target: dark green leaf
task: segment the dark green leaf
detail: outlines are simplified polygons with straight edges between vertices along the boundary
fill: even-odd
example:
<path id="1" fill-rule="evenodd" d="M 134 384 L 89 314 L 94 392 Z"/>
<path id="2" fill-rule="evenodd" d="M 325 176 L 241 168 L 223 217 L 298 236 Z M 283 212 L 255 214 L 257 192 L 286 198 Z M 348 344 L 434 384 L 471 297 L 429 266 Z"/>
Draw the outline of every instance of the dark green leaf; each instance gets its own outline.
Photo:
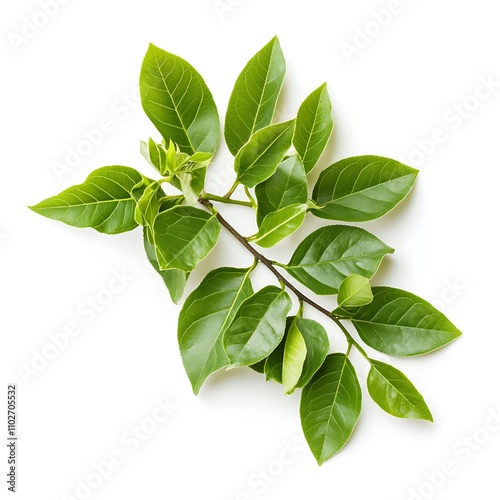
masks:
<path id="1" fill-rule="evenodd" d="M 285 335 L 280 343 L 269 355 L 265 360 L 264 371 L 267 381 L 272 380 L 280 384 L 282 383 L 283 360 L 286 341 L 286 333 Z M 288 320 L 287 325 L 286 332 L 289 328 Z"/>
<path id="2" fill-rule="evenodd" d="M 370 360 L 371 368 L 368 377 L 368 391 L 373 400 L 385 411 L 391 415 L 401 418 L 421 419 L 431 421 L 433 421 L 432 415 L 422 396 L 407 377 L 403 373 L 392 366 L 375 360 Z"/>
<path id="3" fill-rule="evenodd" d="M 163 212 L 169 209 L 179 205 L 183 204 L 184 200 L 184 198 L 181 194 L 177 196 L 166 196 L 162 198 L 160 203 L 159 212 Z"/>
<path id="4" fill-rule="evenodd" d="M 285 334 L 282 340 L 278 346 L 273 350 L 265 360 L 264 372 L 266 376 L 266 381 L 273 380 L 281 384 L 282 382 L 282 370 L 283 364 L 284 352 L 286 341 L 286 337 L 290 328 L 290 327 L 297 317 L 294 316 L 292 317 L 287 317 L 286 322 Z"/>
<path id="5" fill-rule="evenodd" d="M 310 172 L 316 164 L 324 150 L 333 130 L 334 124 L 332 114 L 332 107 L 327 88 L 326 82 L 308 96 L 298 110 L 296 129 L 293 141 L 295 147 L 302 159 L 306 172 Z"/>
<path id="6" fill-rule="evenodd" d="M 253 187 L 269 178 L 276 170 L 278 165 L 283 159 L 291 145 L 294 128 L 294 120 L 281 123 L 270 125 L 255 132 L 249 140 L 242 148 L 237 155 L 235 159 L 235 170 L 237 174 L 237 181 L 242 184 L 248 187 Z"/>
<path id="7" fill-rule="evenodd" d="M 291 308 L 291 300 L 286 292 L 274 286 L 267 286 L 245 300 L 239 308 L 233 321 L 224 334 L 223 342 L 226 353 L 232 366 L 250 366 L 265 358 L 278 346 L 284 335 L 287 314 Z"/>
<path id="8" fill-rule="evenodd" d="M 216 245 L 220 232 L 220 225 L 215 216 L 203 210 L 188 206 L 176 206 L 159 214 L 155 219 L 154 228 L 154 238 L 158 261 L 161 270 L 170 269 L 177 269 L 188 272 L 192 271 L 200 261 L 204 259 Z"/>
<path id="9" fill-rule="evenodd" d="M 108 166 L 96 170 L 89 175 L 84 183 L 70 187 L 56 196 L 49 198 L 30 208 L 41 215 L 79 228 L 91 227 L 102 233 L 115 234 L 131 230 L 138 226 L 134 216 L 136 202 L 132 193 L 137 185 L 141 185 L 136 190 L 139 197 L 149 181 L 134 169 L 122 166 Z"/>
<path id="10" fill-rule="evenodd" d="M 372 220 L 386 214 L 405 198 L 415 183 L 418 171 L 391 159 L 377 156 L 359 156 L 341 160 L 324 170 L 321 174 L 314 188 L 313 195 L 313 200 L 323 208 L 313 211 L 315 215 L 322 218 L 352 222 Z"/>
<path id="11" fill-rule="evenodd" d="M 220 125 L 218 113 L 212 95 L 200 74 L 186 61 L 151 44 L 144 59 L 140 77 L 140 88 L 142 103 L 145 112 L 162 135 L 168 145 L 170 140 L 177 144 L 181 151 L 190 154 L 199 151 L 213 153 L 217 148 L 220 138 Z"/>
<path id="12" fill-rule="evenodd" d="M 322 365 L 328 353 L 330 346 L 327 332 L 323 326 L 314 320 L 303 318 L 297 318 L 296 326 L 300 331 L 305 341 L 307 352 L 301 376 L 296 386 L 298 388 L 306 386 L 314 375 Z"/>
<path id="13" fill-rule="evenodd" d="M 308 197 L 307 181 L 304 167 L 301 160 L 298 155 L 293 155 L 280 163 L 273 175 L 266 180 L 255 187 L 255 193 L 258 205 L 257 210 L 257 222 L 259 227 L 265 216 L 284 207 L 297 203 L 302 204 L 307 203 Z"/>
<path id="14" fill-rule="evenodd" d="M 277 211 L 267 214 L 261 224 L 258 233 L 250 239 L 262 247 L 271 247 L 297 230 L 302 224 L 305 218 L 308 208 L 307 204 L 293 204 L 282 208 Z"/>
<path id="15" fill-rule="evenodd" d="M 275 37 L 249 61 L 237 79 L 229 101 L 225 122 L 225 136 L 228 147 L 234 156 L 248 140 L 253 133 L 271 123 L 285 75 L 285 62 L 278 39 Z"/>
<path id="16" fill-rule="evenodd" d="M 361 390 L 354 368 L 349 360 L 343 353 L 330 354 L 307 386 L 303 388 L 300 407 L 300 414 L 305 437 L 319 465 L 323 463 L 341 450 L 350 437 L 360 414 L 362 397 Z"/>
<path id="17" fill-rule="evenodd" d="M 172 301 L 176 304 L 180 301 L 184 292 L 189 275 L 189 273 L 176 269 L 172 269 L 161 271 L 158 264 L 155 248 L 148 240 L 146 229 L 145 227 L 143 236 L 144 240 L 144 245 L 147 257 L 152 266 L 161 276 L 168 290 Z"/>
<path id="18" fill-rule="evenodd" d="M 384 255 L 391 253 L 395 251 L 386 245 L 373 235 L 363 229 L 349 226 L 336 225 L 321 228 L 315 231 L 303 240 L 296 249 L 289 263 L 285 268 L 292 276 L 319 295 L 336 294 L 340 285 L 345 278 L 352 274 L 358 274 L 370 278 L 377 270 Z"/>
<path id="19" fill-rule="evenodd" d="M 282 378 L 285 394 L 291 394 L 294 390 L 302 374 L 304 364 L 307 354 L 307 348 L 306 343 L 299 328 L 297 326 L 297 320 L 301 318 L 296 317 L 286 335 L 285 347 L 283 357 Z"/>
<path id="20" fill-rule="evenodd" d="M 430 304 L 416 295 L 399 289 L 387 287 L 374 287 L 372 291 L 374 297 L 371 303 L 345 314 L 350 318 L 364 342 L 374 349 L 387 354 L 397 356 L 413 356 L 426 353 L 437 349 L 451 342 L 461 335 L 460 331 L 439 311 Z"/>
<path id="21" fill-rule="evenodd" d="M 249 366 L 251 369 L 258 373 L 264 374 L 264 370 L 266 361 L 266 359 L 264 359 L 254 364 Z"/>
<path id="22" fill-rule="evenodd" d="M 192 292 L 186 300 L 180 314 L 178 326 L 178 341 L 185 369 L 191 382 L 195 395 L 197 393 L 208 376 L 229 364 L 222 343 L 222 335 L 231 322 L 242 301 L 251 296 L 253 292 L 250 277 L 250 269 L 220 268 L 212 271 L 207 275 L 197 289 Z"/>

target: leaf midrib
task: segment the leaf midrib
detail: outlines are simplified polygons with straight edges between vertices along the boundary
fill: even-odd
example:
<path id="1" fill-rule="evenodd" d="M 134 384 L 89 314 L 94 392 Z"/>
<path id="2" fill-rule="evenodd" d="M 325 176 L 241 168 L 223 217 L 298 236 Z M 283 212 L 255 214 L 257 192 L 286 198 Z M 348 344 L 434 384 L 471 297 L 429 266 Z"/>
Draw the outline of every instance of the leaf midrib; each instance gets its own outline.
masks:
<path id="1" fill-rule="evenodd" d="M 285 128 L 284 128 L 282 132 L 263 150 L 261 154 L 256 157 L 253 162 L 246 166 L 239 176 L 240 178 L 247 174 L 249 169 L 250 169 L 268 152 L 285 133 L 292 126 L 292 122 Z M 241 165 L 241 157 L 244 151 L 242 148 L 241 155 L 239 159 L 239 168 Z"/>
<path id="2" fill-rule="evenodd" d="M 190 147 L 193 153 L 196 151 L 191 141 L 191 139 L 188 133 L 188 130 L 185 125 L 176 103 L 165 80 L 164 76 L 158 61 L 156 53 L 156 49 L 152 52 L 154 53 L 155 63 L 166 91 L 169 97 L 180 122 L 183 130 L 188 141 Z M 200 101 L 200 107 L 204 97 L 203 95 Z M 190 84 L 192 79 L 192 74 L 191 77 Z M 204 95 L 203 89 L 202 90 L 202 91 Z"/>
<path id="3" fill-rule="evenodd" d="M 382 182 L 362 189 L 358 191 L 353 191 L 343 196 L 337 198 L 333 198 L 329 201 L 325 201 L 325 205 L 334 204 L 341 200 L 354 196 L 359 195 L 365 192 L 390 183 L 399 180 L 403 179 L 406 177 L 416 177 L 416 174 L 407 174 L 402 176 L 396 177 L 387 181 Z M 347 207 L 353 209 L 353 207 Z M 334 194 L 335 189 L 332 193 Z M 362 209 L 358 211 L 363 211 Z"/>

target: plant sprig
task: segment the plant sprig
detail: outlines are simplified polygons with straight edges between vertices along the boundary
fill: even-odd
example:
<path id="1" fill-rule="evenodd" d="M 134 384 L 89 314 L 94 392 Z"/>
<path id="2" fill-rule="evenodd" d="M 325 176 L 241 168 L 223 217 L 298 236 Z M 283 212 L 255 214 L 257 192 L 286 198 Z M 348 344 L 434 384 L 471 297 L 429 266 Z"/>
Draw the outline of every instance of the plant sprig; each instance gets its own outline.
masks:
<path id="1" fill-rule="evenodd" d="M 415 356 L 436 350 L 462 335 L 459 330 L 428 302 L 406 291 L 389 287 L 371 287 L 370 282 L 385 256 L 395 251 L 368 231 L 352 225 L 326 225 L 308 235 L 293 252 L 288 263 L 273 262 L 255 247 L 270 248 L 296 231 L 310 214 L 323 219 L 350 223 L 368 221 L 383 216 L 403 200 L 414 185 L 418 171 L 392 159 L 375 156 L 360 156 L 339 160 L 321 172 L 310 197 L 307 176 L 318 164 L 333 131 L 332 105 L 325 83 L 305 98 L 294 120 L 274 124 L 275 108 L 285 76 L 285 62 L 278 39 L 274 38 L 247 63 L 236 81 L 226 113 L 224 135 L 229 150 L 234 156 L 235 181 L 225 196 L 204 191 L 206 176 L 221 138 L 219 115 L 212 95 L 201 75 L 186 61 L 151 44 L 146 54 L 140 76 L 142 107 L 163 138 L 141 142 L 141 152 L 156 172 L 156 181 L 127 166 L 109 166 L 93 171 L 84 182 L 29 208 L 35 212 L 76 227 L 90 227 L 102 233 L 117 234 L 142 226 L 146 256 L 164 281 L 175 304 L 181 300 L 191 272 L 215 247 L 223 227 L 254 257 L 252 266 L 244 268 L 221 267 L 210 271 L 185 301 L 179 316 L 178 340 L 183 363 L 196 395 L 209 375 L 223 368 L 248 367 L 283 385 L 285 395 L 301 389 L 300 417 L 307 442 L 320 465 L 342 449 L 353 432 L 361 410 L 362 394 L 356 371 L 349 358 L 354 347 L 370 365 L 366 386 L 372 399 L 392 416 L 433 421 L 431 412 L 415 386 L 398 369 L 370 357 L 363 345 L 392 356 Z M 257 233 L 244 237 L 213 204 L 246 206 L 256 215 Z M 306 317 L 308 306 L 317 310 L 339 329 L 347 341 L 347 352 L 331 352 L 327 331 L 324 325 Z M 255 292 L 251 276 L 257 265 L 264 265 L 278 281 Z M 316 295 L 337 296 L 337 307 L 328 310 L 290 281 L 287 274 Z M 243 186 L 247 200 L 232 198 L 238 186 Z M 362 341 L 356 340 L 344 323 L 351 322 Z M 299 302 L 298 312 L 292 314 L 291 292 Z"/>

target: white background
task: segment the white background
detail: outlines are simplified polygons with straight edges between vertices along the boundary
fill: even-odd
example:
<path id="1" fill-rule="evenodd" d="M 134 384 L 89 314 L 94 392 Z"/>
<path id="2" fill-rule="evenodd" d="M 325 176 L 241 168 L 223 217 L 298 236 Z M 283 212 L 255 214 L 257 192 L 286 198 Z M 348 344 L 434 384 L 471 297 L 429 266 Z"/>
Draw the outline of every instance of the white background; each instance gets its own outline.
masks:
<path id="1" fill-rule="evenodd" d="M 388 8 L 389 0 L 319 1 L 222 0 L 172 1 L 68 0 L 48 22 L 21 40 L 25 19 L 43 22 L 38 1 L 5 2 L 1 8 L 1 121 L 2 131 L 0 219 L 0 272 L 2 399 L 6 397 L 6 382 L 18 383 L 19 417 L 19 457 L 18 498 L 39 500 L 77 498 L 76 485 L 94 472 L 92 463 L 107 460 L 110 454 L 122 453 L 122 462 L 88 498 L 165 498 L 221 500 L 333 497 L 387 500 L 499 498 L 500 433 L 488 415 L 500 412 L 498 384 L 498 243 L 498 155 L 500 99 L 498 4 L 492 0 L 457 1 L 403 0 L 385 28 L 373 23 L 375 13 Z M 138 140 L 158 136 L 135 100 L 140 63 L 150 41 L 187 59 L 203 74 L 223 114 L 235 78 L 248 59 L 277 33 L 288 61 L 287 81 L 280 105 L 280 119 L 290 118 L 307 94 L 326 80 L 331 93 L 336 123 L 333 141 L 321 162 L 322 167 L 342 157 L 361 154 L 379 154 L 414 163 L 421 171 L 417 187 L 409 198 L 386 218 L 364 225 L 398 251 L 386 260 L 373 281 L 410 290 L 439 305 L 465 334 L 459 341 L 427 357 L 394 360 L 424 395 L 435 416 L 435 424 L 397 420 L 383 413 L 364 392 L 364 410 L 353 437 L 342 452 L 319 469 L 306 447 L 298 416 L 299 394 L 283 398 L 280 386 L 247 369 L 214 374 L 195 398 L 183 369 L 175 339 L 179 307 L 171 304 L 161 281 L 143 257 L 140 231 L 112 237 L 46 220 L 25 207 L 83 180 L 92 169 L 111 164 L 130 165 L 153 175 L 139 153 Z M 213 266 L 247 264 L 250 258 L 224 234 L 217 249 L 191 277 L 190 290 Z M 113 129 L 69 172 L 59 178 L 53 168 L 106 118 Z M 53 342 L 48 335 L 60 332 L 75 322 L 81 333 L 34 375 L 21 377 L 20 371 Z M 157 398 L 168 398 L 177 408 L 136 450 L 125 441 L 133 426 L 151 426 Z M 114 271 L 134 277 L 89 321 L 87 299 L 103 296 Z M 212 189 L 222 193 L 230 184 L 230 155 L 223 149 L 212 172 Z M 296 242 L 322 223 L 309 215 L 304 228 L 269 254 L 285 260 Z M 229 217 L 246 234 L 254 229 L 245 207 Z M 414 152 L 439 127 L 446 138 L 435 147 L 428 143 L 425 157 Z M 498 83 L 481 102 L 472 98 L 482 78 Z M 334 350 L 346 347 L 333 325 L 328 325 Z M 352 354 L 360 377 L 366 377 L 363 360 Z M 346 45 L 357 43 L 356 53 L 345 56 Z M 272 278 L 259 270 L 257 286 Z M 456 115 L 465 100 L 468 118 Z M 445 477 L 437 473 L 444 465 L 454 473 Z M 296 447 L 296 457 L 283 452 L 287 446 Z M 1 470 L 7 469 L 2 445 Z M 371 36 L 364 40 L 360 32 L 367 28 Z M 320 301 L 332 308 L 331 298 Z"/>

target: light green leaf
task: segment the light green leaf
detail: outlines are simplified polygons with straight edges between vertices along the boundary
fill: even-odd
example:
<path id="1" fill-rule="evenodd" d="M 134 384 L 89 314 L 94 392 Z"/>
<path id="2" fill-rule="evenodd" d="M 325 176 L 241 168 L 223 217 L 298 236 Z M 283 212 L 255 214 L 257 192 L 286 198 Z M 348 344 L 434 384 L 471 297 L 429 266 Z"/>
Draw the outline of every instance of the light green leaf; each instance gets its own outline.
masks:
<path id="1" fill-rule="evenodd" d="M 278 39 L 275 37 L 249 61 L 237 79 L 228 104 L 225 122 L 225 138 L 229 149 L 234 156 L 255 132 L 271 123 L 280 91 L 283 83 L 286 68 L 284 59 Z"/>
<path id="2" fill-rule="evenodd" d="M 328 92 L 326 82 L 308 96 L 300 107 L 298 112 L 296 128 L 293 143 L 302 160 L 307 173 L 311 171 L 318 161 L 325 148 L 332 133 L 334 125 L 332 114 L 332 107 Z"/>
<path id="3" fill-rule="evenodd" d="M 341 160 L 324 170 L 320 175 L 313 192 L 313 200 L 324 208 L 312 212 L 317 216 L 321 218 L 352 222 L 361 221 L 366 221 L 378 218 L 391 210 L 404 199 L 414 185 L 418 171 L 391 159 L 377 156 L 359 156 Z"/>
<path id="4" fill-rule="evenodd" d="M 170 269 L 177 269 L 188 272 L 192 271 L 200 261 L 207 256 L 217 243 L 221 227 L 215 216 L 203 210 L 188 206 L 176 206 L 159 214 L 155 220 L 153 229 L 158 261 L 161 270 Z"/>
<path id="5" fill-rule="evenodd" d="M 317 322 L 313 320 L 300 317 L 288 317 L 287 322 L 286 332 L 282 341 L 274 351 L 266 358 L 265 369 L 266 379 L 275 381 L 279 383 L 283 383 L 283 365 L 285 346 L 292 322 L 300 332 L 306 344 L 306 354 L 300 378 L 294 386 L 299 388 L 306 386 L 323 363 L 328 353 L 330 347 L 327 333 L 323 326 Z"/>
<path id="6" fill-rule="evenodd" d="M 278 165 L 283 159 L 291 145 L 294 128 L 294 120 L 281 123 L 270 125 L 254 133 L 249 140 L 238 153 L 235 159 L 235 170 L 237 174 L 237 182 L 249 187 L 253 187 L 269 178 L 276 170 Z"/>
<path id="7" fill-rule="evenodd" d="M 284 266 L 291 275 L 318 295 L 336 294 L 340 285 L 345 278 L 352 274 L 358 274 L 369 278 L 375 274 L 383 257 L 387 254 L 393 253 L 394 250 L 386 245 L 372 234 L 360 228 L 348 226 L 336 225 L 321 228 L 315 231 L 303 240 L 296 249 L 288 265 Z"/>
<path id="8" fill-rule="evenodd" d="M 345 309 L 362 306 L 368 304 L 373 300 L 373 296 L 370 284 L 369 279 L 360 275 L 354 274 L 347 277 L 340 285 L 338 293 L 338 306 Z"/>
<path id="9" fill-rule="evenodd" d="M 272 212 L 296 203 L 300 204 L 307 203 L 308 199 L 308 189 L 306 176 L 303 164 L 298 155 L 293 155 L 280 163 L 273 175 L 266 180 L 255 187 L 255 193 L 258 205 L 257 210 L 257 222 L 259 227 L 265 216 Z"/>
<path id="10" fill-rule="evenodd" d="M 102 233 L 115 234 L 131 230 L 138 226 L 134 216 L 136 202 L 132 193 L 135 187 L 140 186 L 135 190 L 139 196 L 150 180 L 145 178 L 134 169 L 122 166 L 107 166 L 96 170 L 89 175 L 84 183 L 70 187 L 56 196 L 47 199 L 34 206 L 28 207 L 33 211 L 48 218 L 60 221 L 78 228 L 91 227 Z"/>
<path id="11" fill-rule="evenodd" d="M 217 109 L 212 96 L 201 75 L 186 61 L 151 44 L 144 59 L 140 76 L 140 88 L 142 104 L 146 114 L 151 120 L 168 144 L 171 139 L 182 151 L 190 154 L 200 151 L 213 153 L 217 148 L 220 138 L 220 124 Z"/>
<path id="12" fill-rule="evenodd" d="M 320 466 L 344 447 L 350 437 L 360 414 L 362 397 L 361 390 L 353 365 L 343 353 L 330 354 L 307 386 L 303 388 L 300 406 L 300 413 L 303 431 L 310 448 Z"/>
<path id="13" fill-rule="evenodd" d="M 226 353 L 232 366 L 250 366 L 267 357 L 278 345 L 284 336 L 287 313 L 291 310 L 292 303 L 287 293 L 276 286 L 267 286 L 248 298 L 242 303 L 235 316 L 233 321 L 224 334 L 223 342 Z"/>
<path id="14" fill-rule="evenodd" d="M 297 318 L 292 323 L 286 337 L 283 361 L 283 369 L 282 377 L 285 394 L 291 394 L 294 390 L 301 376 L 304 364 L 307 354 L 307 348 L 306 343 L 296 323 L 299 318 Z"/>
<path id="15" fill-rule="evenodd" d="M 161 175 L 165 175 L 167 170 L 166 162 L 166 151 L 162 143 L 158 144 L 151 138 L 149 138 L 148 143 L 140 140 L 140 151 L 142 155 Z"/>
<path id="16" fill-rule="evenodd" d="M 207 168 L 203 166 L 180 172 L 176 176 L 179 182 L 179 186 L 185 198 L 187 204 L 194 206 L 197 202 L 200 195 L 203 190 L 204 186 Z"/>
<path id="17" fill-rule="evenodd" d="M 159 183 L 155 181 L 147 186 L 138 200 L 134 215 L 136 222 L 141 225 L 145 226 L 149 240 L 153 242 L 152 228 L 154 221 L 160 210 L 161 201 L 160 201 L 164 194 Z"/>
<path id="18" fill-rule="evenodd" d="M 297 230 L 302 224 L 305 218 L 308 208 L 307 204 L 293 204 L 282 208 L 275 212 L 272 212 L 266 215 L 260 226 L 258 233 L 250 239 L 262 247 L 271 247 Z"/>
<path id="19" fill-rule="evenodd" d="M 371 366 L 367 382 L 369 394 L 376 403 L 385 411 L 391 415 L 401 418 L 420 419 L 433 421 L 432 415 L 422 396 L 408 378 L 400 371 L 392 366 L 376 360 L 370 360 Z"/>
<path id="20" fill-rule="evenodd" d="M 250 277 L 250 269 L 220 268 L 212 271 L 207 275 L 199 286 L 187 298 L 180 313 L 178 327 L 178 341 L 185 369 L 191 382 L 195 394 L 197 394 L 208 376 L 218 370 L 228 365 L 228 360 L 222 344 L 222 337 L 244 299 L 250 297 L 253 293 Z"/>
<path id="21" fill-rule="evenodd" d="M 175 269 L 170 269 L 161 271 L 159 267 L 156 255 L 155 246 L 149 242 L 147 235 L 146 228 L 144 228 L 143 238 L 146 254 L 149 261 L 155 270 L 159 273 L 168 289 L 171 300 L 176 304 L 180 301 L 183 295 L 186 285 L 190 273 Z"/>
<path id="22" fill-rule="evenodd" d="M 372 290 L 374 298 L 370 304 L 351 311 L 334 311 L 338 314 L 350 318 L 365 344 L 379 351 L 394 356 L 414 356 L 433 351 L 451 342 L 460 336 L 461 332 L 448 320 L 446 316 L 426 301 L 407 291 L 389 287 L 374 287 Z"/>

